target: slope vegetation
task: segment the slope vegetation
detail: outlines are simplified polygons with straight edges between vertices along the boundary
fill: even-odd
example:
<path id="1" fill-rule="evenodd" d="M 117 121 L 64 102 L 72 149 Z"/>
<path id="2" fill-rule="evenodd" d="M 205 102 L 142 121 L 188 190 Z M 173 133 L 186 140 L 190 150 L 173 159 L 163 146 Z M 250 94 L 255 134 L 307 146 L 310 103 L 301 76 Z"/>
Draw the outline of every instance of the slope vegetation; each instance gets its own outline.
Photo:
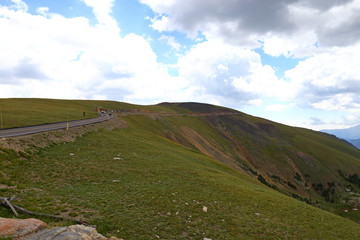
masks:
<path id="1" fill-rule="evenodd" d="M 360 152 L 351 145 L 330 135 L 305 129 L 290 127 L 259 118 L 236 112 L 218 107 L 192 103 L 184 103 L 180 104 L 173 104 L 176 108 L 191 110 L 194 115 L 165 117 L 158 116 L 157 120 L 162 123 L 162 134 L 168 138 L 188 147 L 199 150 L 208 156 L 215 158 L 228 165 L 238 169 L 240 168 L 247 172 L 257 176 L 262 182 L 276 189 L 294 196 L 319 199 L 324 199 L 329 202 L 338 202 L 346 196 L 346 189 L 358 189 L 356 185 L 352 184 L 347 180 L 349 176 L 360 172 Z M 230 114 L 216 114 L 227 110 Z M 204 111 L 213 114 L 202 115 Z M 171 104 L 165 104 L 168 108 Z M 198 117 L 195 113 L 199 113 Z"/>
<path id="2" fill-rule="evenodd" d="M 294 185 L 299 186 L 292 180 L 295 171 L 302 177 L 305 172 L 315 181 L 322 181 L 321 176 L 315 176 L 306 162 L 312 162 L 325 179 L 340 178 L 335 169 L 339 168 L 343 174 L 351 173 L 358 167 L 359 153 L 330 136 L 302 129 L 294 129 L 219 107 L 193 104 L 165 104 L 160 106 L 138 107 L 149 111 L 149 114 L 134 114 L 122 113 L 121 119 L 127 123 L 126 127 L 87 133 L 73 142 L 54 143 L 44 148 L 34 146 L 20 152 L 2 148 L 0 155 L 0 196 L 19 195 L 17 204 L 31 210 L 85 219 L 96 226 L 101 233 L 118 236 L 125 239 L 201 239 L 205 237 L 215 239 L 356 239 L 360 237 L 360 228 L 358 224 L 285 195 L 272 189 L 258 181 L 260 174 L 269 184 L 274 174 L 282 179 L 291 178 Z M 40 138 L 51 139 L 52 132 L 35 135 Z M 123 109 L 123 103 L 110 103 L 113 109 Z M 10 217 L 12 212 L 0 208 L 0 215 Z M 337 162 L 346 157 L 351 168 Z M 322 156 L 324 148 L 330 152 L 326 156 L 329 162 Z M 53 226 L 67 224 L 63 222 L 52 222 Z M 279 188 L 288 189 L 288 185 L 279 184 Z M 84 106 L 89 107 L 91 103 L 84 102 Z M 197 105 L 203 110 L 197 112 Z M 162 114 L 169 111 L 173 114 Z M 48 222 L 53 220 L 43 219 Z"/>

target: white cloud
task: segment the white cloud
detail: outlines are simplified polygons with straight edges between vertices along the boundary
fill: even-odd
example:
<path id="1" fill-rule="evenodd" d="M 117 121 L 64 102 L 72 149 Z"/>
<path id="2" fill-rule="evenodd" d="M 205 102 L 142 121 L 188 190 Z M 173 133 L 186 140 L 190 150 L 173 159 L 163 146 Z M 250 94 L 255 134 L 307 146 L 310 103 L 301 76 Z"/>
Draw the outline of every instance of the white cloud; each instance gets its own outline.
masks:
<path id="1" fill-rule="evenodd" d="M 66 18 L 58 14 L 50 13 L 43 15 L 33 15 L 22 10 L 0 6 L 0 32 L 4 33 L 0 39 L 0 97 L 40 97 L 63 98 L 92 98 L 96 96 L 107 99 L 122 100 L 145 103 L 154 103 L 160 101 L 183 100 L 182 95 L 179 90 L 187 87 L 187 82 L 180 79 L 175 80 L 167 74 L 167 68 L 157 63 L 155 54 L 148 43 L 143 37 L 133 34 L 122 37 L 117 34 L 117 29 L 105 27 L 101 25 L 92 26 L 87 19 L 82 17 L 72 18 Z M 102 14 L 109 11 L 107 7 Z M 97 3 L 92 2 L 95 9 Z"/>
<path id="2" fill-rule="evenodd" d="M 161 35 L 158 40 L 163 41 L 164 41 L 170 46 L 177 51 L 179 51 L 181 47 L 181 45 L 176 41 L 175 37 L 171 36 Z"/>
<path id="3" fill-rule="evenodd" d="M 224 43 L 219 41 L 210 40 L 202 43 L 199 43 L 194 47 L 185 55 L 179 58 L 178 68 L 180 77 L 190 80 L 193 88 L 197 89 L 197 92 L 212 99 L 216 99 L 219 103 L 238 107 L 242 105 L 252 105 L 259 102 L 261 98 L 268 97 L 275 97 L 285 99 L 289 98 L 292 92 L 290 84 L 277 78 L 272 68 L 268 65 L 262 66 L 260 57 L 256 52 Z"/>
<path id="4" fill-rule="evenodd" d="M 119 27 L 115 19 L 110 15 L 112 11 L 113 3 L 114 5 L 115 0 L 100 0 L 102 1 L 96 0 L 80 0 L 82 1 L 88 6 L 92 8 L 95 16 L 100 25 L 101 26 L 109 29 L 113 31 L 118 32 L 120 31 Z"/>
<path id="5" fill-rule="evenodd" d="M 342 48 L 333 48 L 331 52 L 320 53 L 299 63 L 295 68 L 286 72 L 285 76 L 290 79 L 295 88 L 298 89 L 298 93 L 297 97 L 302 104 L 313 106 L 314 108 L 326 110 L 343 109 L 350 109 L 354 108 L 354 104 L 360 103 L 360 98 L 358 97 L 360 93 L 360 70 L 358 67 L 360 63 L 360 46 L 352 46 L 354 47 Z"/>

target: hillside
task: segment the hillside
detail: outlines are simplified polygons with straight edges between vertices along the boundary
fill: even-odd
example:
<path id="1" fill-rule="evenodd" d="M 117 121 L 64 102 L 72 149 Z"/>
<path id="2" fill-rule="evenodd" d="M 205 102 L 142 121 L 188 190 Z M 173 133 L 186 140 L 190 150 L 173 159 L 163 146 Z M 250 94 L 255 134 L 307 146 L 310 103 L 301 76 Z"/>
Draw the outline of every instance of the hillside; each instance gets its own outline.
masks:
<path id="1" fill-rule="evenodd" d="M 344 192 L 349 183 L 345 177 L 360 172 L 360 152 L 349 144 L 329 135 L 305 129 L 290 127 L 237 112 L 237 114 L 200 116 L 195 119 L 190 117 L 180 119 L 176 117 L 166 119 L 166 126 L 163 135 L 186 146 L 200 150 L 207 155 L 230 165 L 236 165 L 250 173 L 257 175 L 261 174 L 270 185 L 275 185 L 276 188 L 296 193 L 300 195 L 318 198 L 320 194 L 329 201 L 334 201 L 338 198 L 337 191 Z M 197 111 L 193 104 L 174 104 L 174 106 Z M 197 112 L 201 113 L 203 108 L 202 104 L 197 104 L 201 110 Z M 328 183 L 335 186 L 331 187 Z"/>
<path id="2" fill-rule="evenodd" d="M 354 197 L 357 185 L 346 180 L 360 169 L 360 154 L 358 150 L 332 136 L 304 129 L 290 127 L 247 115 L 233 110 L 215 106 L 193 103 L 162 104 L 154 106 L 137 106 L 114 102 L 94 101 L 60 101 L 66 109 L 81 105 L 76 112 L 87 111 L 95 105 L 114 110 L 125 109 L 143 110 L 144 112 L 121 112 L 118 117 L 126 123 L 113 130 L 99 128 L 96 132 L 89 126 L 70 130 L 39 134 L 18 138 L 1 140 L 0 163 L 0 196 L 9 196 L 16 194 L 19 198 L 18 205 L 37 211 L 85 219 L 96 226 L 101 233 L 128 239 L 201 239 L 205 237 L 215 239 L 353 239 L 360 238 L 360 228 L 358 224 L 337 215 L 310 205 L 296 199 L 311 197 L 310 203 L 346 216 L 343 211 L 336 212 L 345 205 L 340 205 L 338 201 L 349 197 L 344 189 L 350 186 Z M 12 108 L 13 115 L 28 119 L 38 114 L 38 104 L 44 101 L 51 109 L 51 100 L 27 100 L 29 105 L 27 115 Z M 5 147 L 27 144 L 27 148 L 17 152 Z M 321 195 L 328 187 L 327 182 L 334 182 L 327 199 Z M 11 212 L 0 208 L 0 216 L 11 217 Z M 358 220 L 357 211 L 350 211 L 348 216 Z M 63 137 L 62 141 L 52 142 L 54 137 Z M 64 225 L 64 222 L 52 222 L 53 225 Z M 0 100 L 2 106 L 6 105 L 8 100 Z M 71 133 L 77 137 L 66 140 Z M 47 118 L 46 110 L 42 117 Z M 79 131 L 86 131 L 79 136 Z"/>

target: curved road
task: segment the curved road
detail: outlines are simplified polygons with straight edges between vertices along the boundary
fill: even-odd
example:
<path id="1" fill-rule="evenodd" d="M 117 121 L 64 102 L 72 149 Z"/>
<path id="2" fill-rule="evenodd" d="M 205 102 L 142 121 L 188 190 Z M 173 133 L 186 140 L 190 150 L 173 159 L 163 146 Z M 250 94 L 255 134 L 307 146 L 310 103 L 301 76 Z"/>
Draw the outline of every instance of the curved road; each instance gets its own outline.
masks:
<path id="1" fill-rule="evenodd" d="M 114 118 L 114 115 L 104 114 L 100 116 L 95 118 L 79 120 L 49 124 L 33 126 L 7 129 L 0 130 L 0 138 L 18 136 L 26 135 L 36 133 L 54 130 L 63 129 L 85 125 L 101 122 Z"/>

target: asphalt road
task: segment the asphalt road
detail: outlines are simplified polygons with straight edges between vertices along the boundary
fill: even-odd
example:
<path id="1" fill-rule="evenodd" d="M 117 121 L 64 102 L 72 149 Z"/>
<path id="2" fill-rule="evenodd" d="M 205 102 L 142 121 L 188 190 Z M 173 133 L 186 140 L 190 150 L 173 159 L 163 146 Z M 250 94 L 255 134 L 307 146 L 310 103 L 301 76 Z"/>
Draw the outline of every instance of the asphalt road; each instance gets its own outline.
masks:
<path id="1" fill-rule="evenodd" d="M 62 129 L 66 129 L 68 124 L 68 128 L 75 127 L 85 125 L 102 122 L 110 119 L 114 117 L 114 115 L 103 114 L 100 116 L 95 118 L 79 120 L 49 124 L 33 126 L 16 128 L 6 129 L 0 130 L 0 138 L 18 136 L 26 135 L 36 133 L 49 131 L 54 130 Z"/>

